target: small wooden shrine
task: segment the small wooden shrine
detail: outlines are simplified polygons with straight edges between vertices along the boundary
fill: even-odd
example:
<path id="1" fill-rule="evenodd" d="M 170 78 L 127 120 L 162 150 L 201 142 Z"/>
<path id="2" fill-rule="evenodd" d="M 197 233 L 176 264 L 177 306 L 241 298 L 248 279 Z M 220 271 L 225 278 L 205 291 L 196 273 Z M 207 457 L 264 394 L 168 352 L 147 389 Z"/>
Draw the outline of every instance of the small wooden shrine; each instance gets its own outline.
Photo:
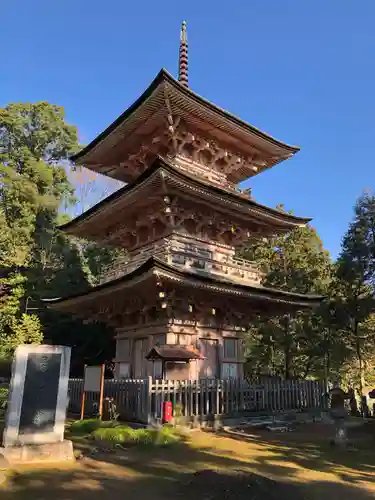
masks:
<path id="1" fill-rule="evenodd" d="M 47 301 L 50 307 L 69 312 L 93 321 L 105 322 L 115 328 L 117 344 L 115 364 L 117 377 L 184 379 L 241 377 L 243 373 L 244 352 L 242 338 L 253 318 L 261 314 L 270 316 L 292 310 L 315 307 L 323 298 L 266 288 L 261 285 L 262 274 L 255 263 L 236 258 L 236 249 L 252 238 L 262 238 L 289 231 L 307 223 L 309 219 L 298 217 L 269 208 L 254 201 L 248 192 L 237 189 L 238 183 L 258 174 L 295 154 L 299 149 L 275 139 L 197 95 L 188 86 L 188 65 L 186 27 L 184 22 L 181 30 L 178 80 L 162 69 L 144 93 L 102 133 L 72 159 L 76 164 L 125 182 L 125 186 L 61 228 L 68 234 L 124 248 L 129 252 L 123 263 L 108 271 L 104 282 L 84 294 Z"/>

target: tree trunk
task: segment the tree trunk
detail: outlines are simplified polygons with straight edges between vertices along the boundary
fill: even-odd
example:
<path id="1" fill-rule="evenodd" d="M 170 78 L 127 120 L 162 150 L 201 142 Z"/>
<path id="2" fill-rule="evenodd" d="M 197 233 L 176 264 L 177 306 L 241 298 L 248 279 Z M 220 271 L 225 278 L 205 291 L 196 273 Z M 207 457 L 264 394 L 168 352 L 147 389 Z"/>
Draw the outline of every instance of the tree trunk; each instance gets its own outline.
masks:
<path id="1" fill-rule="evenodd" d="M 284 330 L 284 375 L 285 379 L 290 379 L 291 377 L 291 366 L 292 362 L 291 347 L 290 339 L 289 324 L 289 317 L 288 315 L 284 317 L 285 321 Z"/>
<path id="2" fill-rule="evenodd" d="M 270 346 L 270 375 L 273 376 L 275 375 L 275 362 L 274 347 L 272 343 Z"/>
<path id="3" fill-rule="evenodd" d="M 331 363 L 331 355 L 329 351 L 326 353 L 325 360 L 325 376 L 326 382 L 328 381 L 330 377 Z"/>
<path id="4" fill-rule="evenodd" d="M 306 364 L 306 366 L 302 376 L 302 379 L 306 379 L 310 372 L 312 364 L 313 361 L 311 357 L 310 357 Z"/>
<path id="5" fill-rule="evenodd" d="M 328 379 L 329 381 L 331 366 L 331 332 L 330 328 L 328 328 L 328 332 L 326 336 L 325 343 L 325 378 L 327 384 Z"/>
<path id="6" fill-rule="evenodd" d="M 287 380 L 291 378 L 290 367 L 291 363 L 291 359 L 289 346 L 285 346 L 284 354 L 285 358 L 285 363 L 284 370 L 285 374 L 284 375 Z"/>
<path id="7" fill-rule="evenodd" d="M 359 325 L 357 320 L 355 318 L 354 323 L 354 331 L 356 342 L 356 352 L 358 361 L 359 373 L 359 388 L 360 396 L 363 396 L 363 391 L 365 383 L 364 382 L 363 363 L 361 345 L 361 341 L 359 336 L 358 327 Z"/>

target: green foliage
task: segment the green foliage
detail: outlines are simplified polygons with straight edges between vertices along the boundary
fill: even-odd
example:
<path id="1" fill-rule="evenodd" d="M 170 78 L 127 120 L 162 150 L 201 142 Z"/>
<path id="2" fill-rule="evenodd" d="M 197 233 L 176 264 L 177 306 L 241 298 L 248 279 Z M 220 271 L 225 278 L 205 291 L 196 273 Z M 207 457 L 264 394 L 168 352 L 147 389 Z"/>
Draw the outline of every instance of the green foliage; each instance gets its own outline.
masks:
<path id="1" fill-rule="evenodd" d="M 345 374 L 351 373 L 353 381 L 361 394 L 368 378 L 372 376 L 372 369 L 369 374 L 367 368 L 369 360 L 374 360 L 375 352 L 375 300 L 374 296 L 375 276 L 375 196 L 370 193 L 365 193 L 357 201 L 354 212 L 354 218 L 348 230 L 343 239 L 342 250 L 337 262 L 336 271 L 337 293 L 336 306 L 341 319 L 339 326 L 342 338 L 346 351 Z"/>
<path id="2" fill-rule="evenodd" d="M 288 378 L 293 376 L 306 377 L 320 369 L 321 360 L 324 356 L 323 347 L 324 335 L 322 331 L 321 319 L 324 305 L 319 311 L 294 314 L 276 314 L 272 311 L 271 316 L 261 315 L 253 322 L 247 337 L 247 370 L 250 374 L 265 375 L 280 375 Z M 242 256 L 259 263 L 265 274 L 262 285 L 268 287 L 300 293 L 326 294 L 330 285 L 332 273 L 332 266 L 328 253 L 323 249 L 322 244 L 315 230 L 309 226 L 297 229 L 285 235 L 261 241 L 256 241 L 243 250 Z"/>
<path id="3" fill-rule="evenodd" d="M 66 315 L 44 309 L 42 298 L 63 296 L 82 291 L 95 284 L 104 266 L 111 258 L 111 252 L 102 250 L 99 246 L 68 238 L 57 230 L 57 225 L 67 221 L 66 214 L 59 214 L 59 208 L 70 206 L 75 202 L 74 189 L 68 178 L 68 157 L 79 149 L 76 128 L 66 123 L 63 108 L 44 102 L 32 103 L 14 103 L 0 109 L 0 291 L 5 288 L 8 292 L 0 297 L 0 355 L 9 356 L 19 343 L 42 341 L 42 330 L 46 339 L 55 343 L 77 346 L 73 353 L 72 366 L 89 361 L 100 362 L 112 357 L 107 345 L 111 335 L 106 328 L 95 325 L 91 336 L 90 328 Z"/>
<path id="4" fill-rule="evenodd" d="M 90 274 L 90 281 L 92 285 L 98 284 L 105 274 L 107 269 L 116 267 L 116 263 L 123 260 L 126 256 L 126 252 L 122 249 L 100 246 L 99 244 L 92 242 L 86 242 L 83 249 L 85 256 L 87 269 Z"/>
<path id="5" fill-rule="evenodd" d="M 63 108 L 44 102 L 38 103 L 14 103 L 0 109 L 0 199 L 8 227 L 18 226 L 30 237 L 32 233 L 36 215 L 41 210 L 56 210 L 64 197 L 71 196 L 73 191 L 69 183 L 64 168 L 58 164 L 67 159 L 69 155 L 78 148 L 76 128 L 65 123 Z"/>
<path id="6" fill-rule="evenodd" d="M 0 110 L 0 140 L 2 144 L 4 157 L 16 161 L 28 154 L 37 160 L 42 160 L 50 164 L 57 162 L 78 150 L 76 127 L 65 124 L 64 108 L 45 102 L 36 103 L 13 103 Z"/>
<path id="7" fill-rule="evenodd" d="M 181 441 L 181 434 L 173 428 L 167 426 L 163 426 L 160 430 L 154 430 L 154 444 L 157 446 L 167 446 L 171 445 L 176 444 Z"/>
<path id="8" fill-rule="evenodd" d="M 355 207 L 354 219 L 343 239 L 341 254 L 335 264 L 331 263 L 315 231 L 311 227 L 300 228 L 284 236 L 252 244 L 244 252 L 243 256 L 259 262 L 265 272 L 263 285 L 303 293 L 317 293 L 325 295 L 326 299 L 317 310 L 310 313 L 289 314 L 270 318 L 261 317 L 251 325 L 247 338 L 247 370 L 250 375 L 258 374 L 306 377 L 306 376 L 335 378 L 339 375 L 345 383 L 355 387 L 361 394 L 365 385 L 374 383 L 375 339 L 375 302 L 374 297 L 375 275 L 375 197 L 369 192 L 359 198 Z"/>
<path id="9" fill-rule="evenodd" d="M 72 196 L 72 189 L 68 182 L 64 169 L 56 163 L 65 159 L 77 147 L 77 133 L 75 127 L 65 124 L 63 109 L 46 103 L 16 103 L 0 109 L 0 269 L 8 271 L 1 274 L 0 285 L 8 291 L 1 297 L 0 312 L 0 356 L 10 356 L 15 347 L 21 343 L 40 343 L 43 337 L 39 319 L 34 315 L 24 314 L 22 299 L 26 294 L 30 285 L 26 271 L 34 263 L 35 257 L 39 250 L 35 235 L 43 219 L 53 220 L 56 216 L 59 205 L 63 197 Z"/>
<path id="10" fill-rule="evenodd" d="M 367 285 L 375 285 L 375 262 L 374 258 L 375 236 L 375 196 L 371 193 L 364 193 L 357 201 L 354 210 L 354 218 L 350 225 L 348 230 L 344 236 L 342 244 L 342 250 L 338 260 L 337 276 L 345 282 L 347 288 L 351 288 L 353 294 L 358 293 L 361 289 Z"/>
<path id="11" fill-rule="evenodd" d="M 321 241 L 316 232 L 311 226 L 307 225 L 281 236 L 260 241 L 256 241 L 243 250 L 242 254 L 244 258 L 259 262 L 265 274 L 263 285 L 277 288 L 283 290 L 301 293 L 325 293 L 326 289 L 330 282 L 331 272 L 331 264 L 328 252 L 323 249 Z"/>
<path id="12" fill-rule="evenodd" d="M 6 409 L 8 401 L 8 396 L 9 392 L 7 388 L 1 388 L 0 386 L 0 412 L 1 410 L 3 411 Z"/>
<path id="13" fill-rule="evenodd" d="M 183 405 L 179 403 L 176 403 L 173 408 L 173 414 L 174 418 L 179 418 L 183 416 Z"/>
<path id="14" fill-rule="evenodd" d="M 145 428 L 134 429 L 129 426 L 119 424 L 114 421 L 102 421 L 98 419 L 87 419 L 73 422 L 70 427 L 70 433 L 78 435 L 89 435 L 93 440 L 98 441 L 127 445 L 138 445 L 161 446 L 165 446 L 176 443 L 180 440 L 180 435 L 174 428 L 165 426 L 160 429 L 143 429 Z"/>
<path id="15" fill-rule="evenodd" d="M 71 425 L 69 429 L 72 434 L 78 434 L 85 435 L 90 434 L 101 427 L 110 426 L 113 424 L 110 422 L 104 422 L 98 419 L 85 419 L 74 421 Z"/>
<path id="16" fill-rule="evenodd" d="M 117 412 L 117 406 L 115 400 L 112 398 L 106 398 L 106 399 L 108 403 L 108 417 L 110 421 L 117 421 L 119 418 L 121 413 Z"/>
<path id="17" fill-rule="evenodd" d="M 163 427 L 160 429 L 132 429 L 131 427 L 122 425 L 111 428 L 99 428 L 92 433 L 92 438 L 97 441 L 103 441 L 116 443 L 126 445 L 164 446 L 168 446 L 176 443 L 180 441 L 180 436 L 172 427 Z"/>
<path id="18" fill-rule="evenodd" d="M 7 292 L 4 296 L 0 297 L 0 357 L 5 358 L 11 356 L 14 350 L 18 345 L 23 344 L 40 343 L 43 339 L 42 328 L 39 319 L 36 315 L 28 315 L 21 312 L 20 303 L 25 291 L 25 278 L 19 273 L 13 273 L 5 278 L 0 278 L 0 284 L 6 287 Z"/>
<path id="19" fill-rule="evenodd" d="M 127 426 L 118 426 L 111 428 L 99 428 L 95 430 L 92 434 L 92 439 L 99 441 L 105 441 L 117 443 L 135 443 L 135 430 Z"/>
<path id="20" fill-rule="evenodd" d="M 0 207 L 0 266 L 4 268 L 20 267 L 25 265 L 29 257 L 29 234 L 19 227 L 10 227 L 7 222 L 4 209 Z"/>
<path id="21" fill-rule="evenodd" d="M 43 335 L 39 318 L 35 314 L 29 315 L 23 313 L 19 319 L 12 324 L 12 335 L 8 335 L 7 338 L 1 339 L 0 335 L 2 348 L 4 353 L 9 353 L 9 355 L 13 352 L 18 345 L 27 344 L 40 344 L 43 339 Z"/>
<path id="22" fill-rule="evenodd" d="M 180 425 L 181 419 L 183 415 L 183 405 L 179 403 L 176 403 L 173 408 L 173 416 L 174 424 L 176 425 Z"/>

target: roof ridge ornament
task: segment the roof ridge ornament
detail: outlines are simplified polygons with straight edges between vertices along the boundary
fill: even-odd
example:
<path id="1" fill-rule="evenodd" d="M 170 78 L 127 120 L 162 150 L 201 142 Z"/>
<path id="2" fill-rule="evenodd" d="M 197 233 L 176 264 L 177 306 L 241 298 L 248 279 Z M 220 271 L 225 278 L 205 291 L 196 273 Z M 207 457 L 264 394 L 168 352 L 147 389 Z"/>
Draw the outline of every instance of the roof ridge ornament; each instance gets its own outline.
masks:
<path id="1" fill-rule="evenodd" d="M 188 87 L 188 46 L 186 26 L 186 21 L 183 21 L 182 24 L 180 34 L 179 58 L 178 77 L 179 82 L 186 87 Z"/>

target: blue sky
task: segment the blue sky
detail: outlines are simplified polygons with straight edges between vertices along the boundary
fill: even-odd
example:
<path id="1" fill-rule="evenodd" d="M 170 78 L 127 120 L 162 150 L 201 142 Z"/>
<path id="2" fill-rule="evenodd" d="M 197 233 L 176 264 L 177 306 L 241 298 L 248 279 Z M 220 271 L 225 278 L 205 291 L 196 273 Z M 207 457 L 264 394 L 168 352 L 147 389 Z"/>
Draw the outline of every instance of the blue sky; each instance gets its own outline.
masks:
<path id="1" fill-rule="evenodd" d="M 189 43 L 189 83 L 193 90 L 279 139 L 302 147 L 296 157 L 249 181 L 256 200 L 271 206 L 281 203 L 301 216 L 311 216 L 325 246 L 335 257 L 339 251 L 341 239 L 350 221 L 355 200 L 364 189 L 374 188 L 375 178 L 373 159 L 375 124 L 375 68 L 373 56 L 375 51 L 375 2 L 371 0 L 260 0 L 223 2 L 208 0 L 177 2 L 171 0 L 134 2 L 119 0 L 65 0 L 61 2 L 15 0 L 1 5 L 1 49 L 0 106 L 9 102 L 46 100 L 65 107 L 68 121 L 77 125 L 83 142 L 88 142 L 122 112 L 145 89 L 162 66 L 176 75 L 180 22 L 187 19 Z"/>

